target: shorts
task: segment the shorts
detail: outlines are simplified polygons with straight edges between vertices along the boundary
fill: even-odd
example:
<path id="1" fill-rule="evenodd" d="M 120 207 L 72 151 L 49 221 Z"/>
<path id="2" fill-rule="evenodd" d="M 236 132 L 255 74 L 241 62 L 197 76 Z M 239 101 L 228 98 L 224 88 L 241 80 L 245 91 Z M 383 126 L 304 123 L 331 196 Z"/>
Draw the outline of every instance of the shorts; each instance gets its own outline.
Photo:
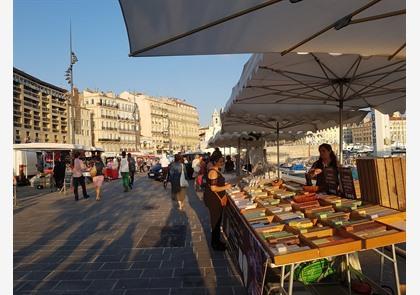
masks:
<path id="1" fill-rule="evenodd" d="M 97 187 L 101 187 L 103 183 L 104 179 L 104 176 L 102 175 L 97 176 L 93 177 L 93 182 L 96 188 Z"/>

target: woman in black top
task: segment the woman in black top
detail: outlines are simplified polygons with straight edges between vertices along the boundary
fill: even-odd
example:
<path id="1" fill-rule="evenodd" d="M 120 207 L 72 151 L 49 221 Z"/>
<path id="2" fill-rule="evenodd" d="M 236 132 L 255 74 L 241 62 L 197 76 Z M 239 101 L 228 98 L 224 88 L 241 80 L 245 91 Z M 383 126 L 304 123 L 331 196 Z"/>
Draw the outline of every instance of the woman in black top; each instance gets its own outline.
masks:
<path id="1" fill-rule="evenodd" d="M 307 184 L 311 186 L 310 179 L 316 178 L 316 185 L 320 187 L 319 192 L 328 192 L 328 186 L 326 180 L 326 169 L 331 169 L 334 173 L 336 180 L 338 186 L 338 167 L 337 158 L 330 144 L 323 143 L 319 147 L 320 157 L 312 166 L 308 173 L 309 179 L 307 177 Z M 337 192 L 337 188 L 335 188 L 335 193 Z"/>
<path id="2" fill-rule="evenodd" d="M 220 251 L 224 251 L 226 248 L 225 244 L 221 242 L 220 237 L 221 233 L 220 229 L 222 218 L 223 206 L 225 206 L 227 199 L 225 190 L 230 189 L 231 185 L 225 183 L 225 179 L 220 171 L 224 164 L 224 158 L 220 155 L 213 155 L 212 158 L 213 165 L 211 169 L 207 172 L 207 182 L 205 187 L 203 199 L 205 204 L 209 209 L 212 232 L 211 243 L 212 249 Z"/>

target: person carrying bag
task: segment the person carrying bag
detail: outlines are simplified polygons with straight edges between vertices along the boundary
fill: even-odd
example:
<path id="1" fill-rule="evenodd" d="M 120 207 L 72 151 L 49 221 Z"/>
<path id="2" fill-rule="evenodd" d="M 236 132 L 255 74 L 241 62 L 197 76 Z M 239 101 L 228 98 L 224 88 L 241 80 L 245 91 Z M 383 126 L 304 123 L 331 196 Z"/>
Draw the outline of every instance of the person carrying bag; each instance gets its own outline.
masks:
<path id="1" fill-rule="evenodd" d="M 175 161 L 170 165 L 169 174 L 169 180 L 171 184 L 171 191 L 172 199 L 178 201 L 178 208 L 181 212 L 184 207 L 184 202 L 186 195 L 187 188 L 189 184 L 185 176 L 185 167 L 183 163 L 183 157 L 178 153 L 175 157 Z"/>
<path id="2" fill-rule="evenodd" d="M 223 208 L 226 206 L 227 202 L 226 190 L 231 188 L 231 185 L 226 183 L 224 178 L 221 172 L 220 172 L 224 164 L 224 158 L 220 155 L 215 154 L 211 159 L 212 163 L 212 168 L 208 170 L 207 179 L 203 199 L 205 204 L 209 209 L 212 232 L 211 239 L 211 244 L 213 249 L 217 251 L 222 251 L 226 250 L 226 246 L 221 240 L 221 224 L 223 212 Z"/>

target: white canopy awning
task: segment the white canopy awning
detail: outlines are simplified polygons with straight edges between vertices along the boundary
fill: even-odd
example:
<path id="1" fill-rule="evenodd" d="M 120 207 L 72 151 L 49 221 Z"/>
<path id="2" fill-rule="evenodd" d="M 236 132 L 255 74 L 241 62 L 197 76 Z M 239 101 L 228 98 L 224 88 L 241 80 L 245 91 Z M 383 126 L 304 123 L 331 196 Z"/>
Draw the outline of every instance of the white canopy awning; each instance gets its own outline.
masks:
<path id="1" fill-rule="evenodd" d="M 395 59 L 390 61 L 385 57 L 376 56 L 364 57 L 357 55 L 333 55 L 326 53 L 314 53 L 304 54 L 291 53 L 285 56 L 275 53 L 269 54 L 254 54 L 246 64 L 239 81 L 232 91 L 231 96 L 224 110 L 229 114 L 249 113 L 275 115 L 286 118 L 293 113 L 298 119 L 303 113 L 307 117 L 320 118 L 324 115 L 333 118 L 332 114 L 338 111 L 338 107 L 342 106 L 343 111 L 354 111 L 365 108 L 374 108 L 384 113 L 392 113 L 396 111 L 405 112 L 405 59 Z"/>
<path id="2" fill-rule="evenodd" d="M 13 147 L 14 150 L 36 151 L 69 151 L 74 150 L 87 151 L 91 151 L 90 147 L 82 146 L 84 145 L 74 144 L 73 144 L 51 143 L 26 143 L 22 144 L 14 144 Z"/>
<path id="3" fill-rule="evenodd" d="M 153 1 L 119 0 L 127 30 L 131 56 L 153 56 L 244 53 L 301 51 L 318 52 L 330 52 L 369 55 L 381 55 L 390 56 L 395 54 L 399 57 L 405 57 L 405 0 L 353 0 L 349 1 L 337 0 L 245 0 L 237 1 L 215 0 L 157 0 Z"/>
<path id="4" fill-rule="evenodd" d="M 233 104 L 231 112 L 222 113 L 222 130 L 227 133 L 244 131 L 249 132 L 272 132 L 277 130 L 277 123 L 279 123 L 280 139 L 292 140 L 295 138 L 286 136 L 284 139 L 283 134 L 298 134 L 309 131 L 315 132 L 315 131 L 336 126 L 339 124 L 339 114 L 336 107 L 334 111 L 314 113 L 310 111 L 303 112 L 295 112 L 285 113 L 281 111 L 281 105 L 271 107 L 270 112 L 277 111 L 278 115 L 271 115 L 265 109 L 264 104 L 261 109 L 259 105 L 255 106 L 251 109 L 242 108 L 242 105 L 238 105 L 238 108 Z M 345 111 L 343 114 L 343 120 L 344 124 L 360 123 L 367 114 L 365 111 Z M 254 112 L 260 112 L 257 116 Z"/>

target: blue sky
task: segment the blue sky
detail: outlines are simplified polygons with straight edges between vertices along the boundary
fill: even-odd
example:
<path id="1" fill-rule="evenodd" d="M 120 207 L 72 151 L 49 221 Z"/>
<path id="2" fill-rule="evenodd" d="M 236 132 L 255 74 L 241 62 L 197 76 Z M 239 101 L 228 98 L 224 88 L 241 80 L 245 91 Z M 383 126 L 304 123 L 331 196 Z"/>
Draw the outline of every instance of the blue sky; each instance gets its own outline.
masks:
<path id="1" fill-rule="evenodd" d="M 214 108 L 224 107 L 249 55 L 192 56 L 182 57 L 128 58 L 128 40 L 118 0 L 14 0 L 13 22 L 14 26 L 14 66 L 41 79 L 64 88 L 69 88 L 63 76 L 69 62 L 69 22 L 71 17 L 73 34 L 73 48 L 79 61 L 75 66 L 75 86 L 81 89 L 90 88 L 119 93 L 125 90 L 134 90 L 157 96 L 169 96 L 181 98 L 198 107 L 201 125 L 207 125 Z"/>

